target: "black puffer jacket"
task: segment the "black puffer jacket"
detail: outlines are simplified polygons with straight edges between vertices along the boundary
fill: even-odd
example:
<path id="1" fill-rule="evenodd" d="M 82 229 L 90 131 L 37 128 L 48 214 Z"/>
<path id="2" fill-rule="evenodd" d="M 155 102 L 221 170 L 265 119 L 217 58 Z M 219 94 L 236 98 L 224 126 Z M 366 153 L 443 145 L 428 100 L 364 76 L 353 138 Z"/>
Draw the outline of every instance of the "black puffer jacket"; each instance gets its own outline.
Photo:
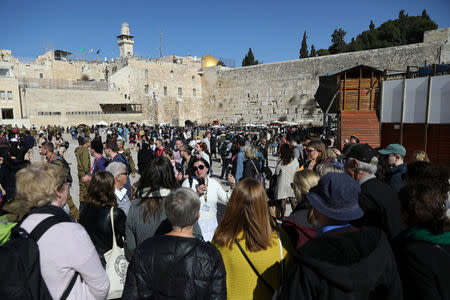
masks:
<path id="1" fill-rule="evenodd" d="M 79 223 L 84 226 L 92 241 L 96 249 L 103 264 L 105 265 L 103 254 L 112 249 L 112 230 L 110 218 L 110 207 L 97 207 L 87 204 L 80 213 Z M 126 216 L 122 209 L 115 207 L 113 211 L 114 221 L 114 228 L 117 244 L 120 248 L 124 247 L 125 233 Z"/>
<path id="2" fill-rule="evenodd" d="M 212 245 L 194 238 L 180 237 L 164 235 L 150 238 L 143 242 L 137 249 L 128 268 L 125 286 L 122 298 L 127 299 L 226 299 L 226 272 L 220 252 Z"/>

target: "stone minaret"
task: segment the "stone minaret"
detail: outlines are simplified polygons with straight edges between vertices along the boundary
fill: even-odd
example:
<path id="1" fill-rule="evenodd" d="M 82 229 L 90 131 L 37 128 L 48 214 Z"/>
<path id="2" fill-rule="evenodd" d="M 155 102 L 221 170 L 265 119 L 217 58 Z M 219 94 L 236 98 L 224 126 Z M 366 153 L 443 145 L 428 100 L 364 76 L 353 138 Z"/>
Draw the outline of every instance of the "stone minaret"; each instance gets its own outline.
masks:
<path id="1" fill-rule="evenodd" d="M 134 36 L 131 36 L 130 33 L 129 24 L 125 22 L 123 22 L 121 28 L 121 33 L 117 38 L 119 39 L 118 42 L 119 47 L 120 51 L 120 57 L 124 57 L 133 56 L 133 46 L 134 42 L 133 40 Z"/>

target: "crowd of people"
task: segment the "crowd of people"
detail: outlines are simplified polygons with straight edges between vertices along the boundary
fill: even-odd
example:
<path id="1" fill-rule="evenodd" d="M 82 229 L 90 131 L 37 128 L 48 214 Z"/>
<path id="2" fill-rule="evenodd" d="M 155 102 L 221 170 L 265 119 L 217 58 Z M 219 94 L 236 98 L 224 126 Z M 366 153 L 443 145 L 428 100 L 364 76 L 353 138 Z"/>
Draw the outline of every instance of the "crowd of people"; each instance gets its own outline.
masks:
<path id="1" fill-rule="evenodd" d="M 121 277 L 121 299 L 450 299 L 450 230 L 449 169 L 444 166 L 433 165 L 422 150 L 408 156 L 405 148 L 398 143 L 375 149 L 352 136 L 339 148 L 334 138 L 321 136 L 323 127 L 299 126 L 251 129 L 242 127 L 149 126 L 134 124 L 103 126 L 54 127 L 0 130 L 0 183 L 4 192 L 1 203 L 0 248 L 41 231 L 41 238 L 36 239 L 39 250 L 41 276 L 51 298 L 86 299 L 111 299 L 119 297 L 111 291 L 118 286 L 108 272 L 109 255 L 115 246 L 123 250 L 123 259 L 114 267 Z M 24 295 L 5 273 L 0 278 L 0 299 L 14 299 L 14 295 Z M 76 143 L 76 174 L 65 159 L 66 141 L 61 137 L 69 132 Z M 73 182 L 72 175 L 78 177 L 79 207 L 68 192 Z M 36 145 L 42 160 L 33 162 L 31 154 Z M 0 251 L 0 262 L 7 260 L 8 252 Z M 219 203 L 227 206 L 222 216 L 219 212 Z M 213 175 L 213 163 L 222 170 Z M 137 151 L 137 163 L 133 159 L 132 151 Z M 291 213 L 286 208 L 287 202 L 291 207 Z"/>

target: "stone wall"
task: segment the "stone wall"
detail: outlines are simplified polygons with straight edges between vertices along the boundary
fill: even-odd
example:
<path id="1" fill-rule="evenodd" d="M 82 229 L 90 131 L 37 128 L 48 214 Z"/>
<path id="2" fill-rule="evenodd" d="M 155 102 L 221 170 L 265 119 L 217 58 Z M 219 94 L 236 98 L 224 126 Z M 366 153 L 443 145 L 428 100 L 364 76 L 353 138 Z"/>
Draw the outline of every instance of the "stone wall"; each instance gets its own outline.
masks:
<path id="1" fill-rule="evenodd" d="M 22 119 L 22 112 L 20 102 L 20 98 L 18 86 L 18 80 L 15 78 L 10 78 L 0 77 L 0 120 L 3 120 L 2 111 L 4 109 L 13 109 L 13 119 Z M 9 93 L 12 96 L 9 99 Z M 5 122 L 10 122 L 9 120 L 5 120 Z"/>
<path id="2" fill-rule="evenodd" d="M 186 119 L 197 121 L 201 121 L 202 109 L 201 79 L 198 70 L 200 66 L 200 62 L 196 63 L 188 59 L 180 63 L 176 63 L 161 61 L 149 61 L 130 58 L 127 65 L 112 75 L 109 79 L 110 87 L 117 88 L 123 96 L 127 95 L 127 98 L 142 104 L 144 112 L 153 123 L 183 124 Z"/>
<path id="3" fill-rule="evenodd" d="M 275 63 L 232 69 L 217 67 L 205 69 L 202 81 L 202 89 L 204 105 L 202 122 L 209 122 L 217 120 L 222 122 L 265 123 L 276 120 L 285 120 L 307 123 L 313 120 L 320 121 L 320 110 L 316 109 L 314 95 L 317 89 L 319 75 L 329 72 L 346 68 L 361 64 L 383 69 L 405 71 L 407 66 L 422 66 L 450 62 L 449 55 L 450 55 L 448 37 L 450 28 L 426 33 L 426 43 L 356 52 Z"/>

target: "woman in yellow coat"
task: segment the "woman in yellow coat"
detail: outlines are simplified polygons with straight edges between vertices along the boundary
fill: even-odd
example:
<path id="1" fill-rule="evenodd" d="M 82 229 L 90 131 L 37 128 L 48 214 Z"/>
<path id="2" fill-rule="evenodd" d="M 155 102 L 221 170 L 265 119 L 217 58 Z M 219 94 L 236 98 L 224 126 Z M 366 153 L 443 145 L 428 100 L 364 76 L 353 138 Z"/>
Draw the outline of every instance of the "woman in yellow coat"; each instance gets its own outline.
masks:
<path id="1" fill-rule="evenodd" d="M 267 203 L 267 196 L 265 190 L 259 182 L 251 178 L 243 179 L 232 193 L 224 215 L 217 228 L 212 242 L 220 250 L 225 265 L 227 286 L 227 299 L 272 299 L 273 292 L 279 287 L 282 278 L 286 273 L 288 266 L 285 258 L 292 248 L 285 232 L 277 227 L 276 223 L 270 216 Z M 252 268 L 250 264 L 254 266 L 256 273 Z M 248 259 L 244 258 L 244 252 Z"/>

